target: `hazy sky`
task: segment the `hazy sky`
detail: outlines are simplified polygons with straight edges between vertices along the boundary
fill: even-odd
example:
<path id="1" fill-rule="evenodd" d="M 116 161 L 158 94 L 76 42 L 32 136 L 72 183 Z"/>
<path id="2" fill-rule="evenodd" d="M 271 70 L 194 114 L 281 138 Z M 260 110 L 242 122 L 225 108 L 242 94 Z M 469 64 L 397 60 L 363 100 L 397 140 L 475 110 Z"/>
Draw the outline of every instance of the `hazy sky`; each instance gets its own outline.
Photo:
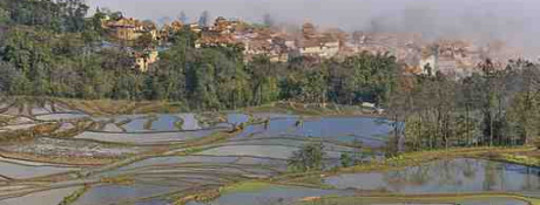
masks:
<path id="1" fill-rule="evenodd" d="M 438 37 L 442 35 L 471 35 L 480 36 L 484 39 L 500 39 L 530 46 L 540 45 L 536 38 L 540 36 L 540 0 L 535 0 L 86 0 L 93 7 L 99 6 L 123 11 L 125 15 L 145 19 L 158 20 L 166 16 L 176 18 L 182 10 L 190 17 L 190 21 L 195 21 L 203 10 L 208 10 L 213 17 L 222 16 L 229 18 L 238 18 L 250 21 L 260 21 L 265 13 L 269 13 L 278 21 L 298 24 L 306 21 L 310 21 L 323 26 L 334 26 L 349 30 L 367 30 L 390 31 L 420 32 L 429 37 Z"/>

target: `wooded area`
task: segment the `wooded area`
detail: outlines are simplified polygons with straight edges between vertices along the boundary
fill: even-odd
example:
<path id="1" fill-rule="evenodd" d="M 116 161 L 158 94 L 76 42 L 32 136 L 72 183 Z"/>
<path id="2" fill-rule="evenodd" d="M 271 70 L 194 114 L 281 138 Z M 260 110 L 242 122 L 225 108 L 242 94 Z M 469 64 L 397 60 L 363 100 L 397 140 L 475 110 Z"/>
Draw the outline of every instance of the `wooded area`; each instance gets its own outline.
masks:
<path id="1" fill-rule="evenodd" d="M 85 18 L 88 8 L 81 0 L 58 1 L 59 2 L 26 0 L 21 1 L 3 0 L 0 5 L 2 28 L 5 32 L 1 39 L 1 65 L 0 89 L 9 95 L 44 96 L 90 99 L 166 100 L 183 103 L 193 109 L 226 109 L 263 104 L 279 100 L 293 100 L 303 102 L 332 102 L 348 104 L 363 102 L 376 102 L 381 104 L 385 102 L 391 89 L 398 66 L 393 57 L 386 55 L 371 55 L 367 53 L 348 58 L 342 61 L 329 60 L 321 63 L 313 63 L 308 59 L 298 58 L 286 63 L 271 63 L 267 57 L 261 56 L 248 63 L 243 63 L 242 50 L 236 47 L 204 48 L 196 49 L 194 46 L 195 34 L 186 29 L 175 33 L 173 38 L 169 39 L 170 47 L 160 53 L 160 61 L 154 65 L 150 72 L 142 73 L 132 68 L 131 59 L 121 43 L 116 46 L 103 46 L 103 42 L 110 41 L 100 28 L 99 12 L 92 18 Z"/>
<path id="2" fill-rule="evenodd" d="M 395 136 L 394 143 L 396 149 L 402 149 L 406 147 L 410 150 L 434 149 L 461 146 L 506 146 L 527 144 L 538 138 L 539 133 L 538 124 L 540 117 L 539 101 L 540 87 L 540 71 L 537 65 L 524 60 L 510 61 L 508 66 L 504 69 L 496 69 L 488 58 L 484 63 L 477 65 L 483 71 L 459 80 L 448 79 L 442 76 L 431 77 L 421 76 L 400 78 L 400 86 L 391 95 L 388 115 L 392 120 L 406 123 L 393 123 Z"/>

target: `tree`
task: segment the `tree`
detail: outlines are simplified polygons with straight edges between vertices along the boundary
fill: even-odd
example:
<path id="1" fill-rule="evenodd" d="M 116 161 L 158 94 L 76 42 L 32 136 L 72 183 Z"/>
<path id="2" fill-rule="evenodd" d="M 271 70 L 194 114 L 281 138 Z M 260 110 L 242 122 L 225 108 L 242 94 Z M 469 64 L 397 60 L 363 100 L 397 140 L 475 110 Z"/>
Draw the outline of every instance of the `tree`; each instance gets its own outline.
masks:
<path id="1" fill-rule="evenodd" d="M 191 31 L 188 27 L 185 27 L 185 28 L 173 34 L 172 38 L 170 40 L 177 49 L 185 51 L 188 48 L 193 48 L 195 47 L 195 43 L 197 39 L 197 35 Z"/>
<path id="2" fill-rule="evenodd" d="M 413 132 L 412 135 L 410 129 L 414 128 L 418 129 L 419 127 L 413 125 L 422 123 L 410 123 L 411 119 L 415 120 L 419 113 L 417 108 L 421 106 L 416 103 L 419 102 L 424 102 L 419 98 L 421 78 L 417 76 L 410 76 L 403 74 L 405 72 L 398 71 L 399 74 L 394 77 L 395 85 L 393 89 L 389 90 L 390 94 L 385 104 L 387 106 L 385 111 L 388 121 L 392 128 L 390 140 L 387 147 L 390 154 L 391 155 L 405 150 L 405 145 L 412 147 L 420 147 L 420 136 L 415 133 L 425 133 L 423 132 Z M 396 67 L 400 69 L 402 67 Z"/>
<path id="3" fill-rule="evenodd" d="M 344 152 L 342 154 L 341 152 L 340 160 L 342 167 L 349 167 L 353 165 L 354 161 L 350 155 L 348 153 Z"/>
<path id="4" fill-rule="evenodd" d="M 187 16 L 184 12 L 185 11 L 181 11 L 178 17 L 178 18 L 182 23 L 187 24 L 189 20 L 189 18 Z"/>
<path id="5" fill-rule="evenodd" d="M 264 13 L 263 19 L 263 23 L 266 27 L 270 27 L 274 26 L 275 22 L 272 16 L 268 13 L 266 13 L 265 15 Z"/>
<path id="6" fill-rule="evenodd" d="M 170 24 L 172 20 L 171 17 L 167 16 L 162 16 L 164 17 L 159 18 L 158 22 L 163 25 Z"/>
<path id="7" fill-rule="evenodd" d="M 4 25 L 5 24 L 9 23 L 10 19 L 9 17 L 10 15 L 9 11 L 5 10 L 4 8 L 0 7 L 0 26 Z"/>
<path id="8" fill-rule="evenodd" d="M 210 16 L 208 15 L 210 15 L 208 11 L 207 12 L 206 10 L 202 12 L 199 18 L 198 23 L 200 27 L 207 27 L 209 23 L 210 19 L 209 20 Z"/>
<path id="9" fill-rule="evenodd" d="M 124 16 L 122 12 L 118 11 L 114 12 L 111 12 L 107 14 L 109 15 L 111 19 L 115 20 L 119 20 L 120 19 L 124 17 L 122 16 Z"/>
<path id="10" fill-rule="evenodd" d="M 157 44 L 153 37 L 150 33 L 145 33 L 138 38 L 137 37 L 135 44 L 137 48 L 142 49 L 151 48 L 151 47 L 156 45 Z"/>
<path id="11" fill-rule="evenodd" d="M 324 147 L 324 143 L 312 143 L 310 144 L 306 144 L 301 147 L 299 151 L 294 151 L 292 155 L 288 160 L 288 164 L 290 169 L 294 171 L 306 172 L 311 171 L 315 171 L 322 170 L 324 167 L 323 160 L 325 156 Z"/>
<path id="12" fill-rule="evenodd" d="M 63 13 L 64 29 L 69 32 L 81 32 L 84 28 L 85 20 L 89 7 L 90 6 L 86 5 L 84 0 L 58 0 L 57 3 L 61 6 Z"/>
<path id="13" fill-rule="evenodd" d="M 249 75 L 250 75 L 253 100 L 251 104 L 254 105 L 259 105 L 267 103 L 272 102 L 278 99 L 279 90 L 278 87 L 278 76 L 280 65 L 273 64 L 267 56 L 258 55 L 254 57 L 252 61 L 249 62 L 246 68 Z"/>
<path id="14" fill-rule="evenodd" d="M 6 94 L 10 94 L 10 90 L 15 89 L 11 87 L 15 85 L 15 80 L 21 75 L 20 71 L 15 68 L 12 64 L 6 62 L 0 61 L 0 93 Z"/>
<path id="15" fill-rule="evenodd" d="M 311 72 L 307 74 L 307 81 L 305 86 L 304 97 L 304 101 L 307 102 L 313 102 L 318 103 L 325 104 L 326 100 L 327 85 L 325 77 L 325 74 L 321 71 L 314 71 L 316 72 Z"/>
<path id="16" fill-rule="evenodd" d="M 522 143 L 527 144 L 531 141 L 534 136 L 538 136 L 540 134 L 540 130 L 537 125 L 540 121 L 540 114 L 539 110 L 540 100 L 540 72 L 539 68 L 531 63 L 523 63 L 527 65 L 513 65 L 519 68 L 514 76 L 513 80 L 509 83 L 517 87 L 516 94 L 510 105 L 509 112 L 509 120 L 513 125 L 515 133 L 511 134 L 519 137 Z"/>
<path id="17" fill-rule="evenodd" d="M 474 112 L 477 108 L 478 103 L 476 102 L 480 96 L 480 91 L 475 89 L 475 77 L 469 77 L 462 80 L 459 87 L 457 99 L 457 105 L 463 109 L 463 111 L 460 116 L 461 135 L 461 139 L 465 139 L 465 145 L 469 146 L 478 144 L 478 139 L 475 138 L 478 136 L 478 121 L 475 117 Z"/>
<path id="18" fill-rule="evenodd" d="M 34 26 L 51 30 L 58 33 L 61 32 L 81 32 L 85 27 L 85 20 L 89 7 L 85 4 L 83 0 L 58 0 L 54 1 L 48 0 L 41 1 L 29 0 L 5 0 L 5 6 L 6 10 L 10 11 L 10 18 L 13 23 L 17 24 L 21 24 L 29 26 Z"/>

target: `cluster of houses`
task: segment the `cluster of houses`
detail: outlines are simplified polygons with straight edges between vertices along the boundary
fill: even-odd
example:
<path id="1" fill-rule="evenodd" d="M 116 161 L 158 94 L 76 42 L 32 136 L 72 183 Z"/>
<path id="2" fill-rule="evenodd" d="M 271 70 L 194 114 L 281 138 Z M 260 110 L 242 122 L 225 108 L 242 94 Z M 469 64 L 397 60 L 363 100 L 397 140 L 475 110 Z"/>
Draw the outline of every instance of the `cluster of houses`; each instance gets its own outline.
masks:
<path id="1" fill-rule="evenodd" d="M 481 68 L 480 64 L 484 63 L 486 59 L 490 59 L 493 69 L 504 70 L 510 62 L 509 59 L 521 59 L 524 52 L 512 47 L 507 46 L 500 42 L 496 42 L 495 45 L 491 43 L 484 46 L 478 46 L 471 42 L 460 40 L 439 40 L 434 42 L 427 44 L 422 51 L 421 55 L 420 64 L 418 65 L 420 73 L 428 75 L 434 75 L 438 73 L 448 76 L 452 76 L 457 79 L 469 76 L 476 72 L 480 72 Z"/>
<path id="2" fill-rule="evenodd" d="M 198 37 L 195 43 L 195 48 L 214 47 L 227 47 L 236 46 L 242 49 L 244 53 L 244 61 L 249 62 L 257 55 L 265 55 L 273 62 L 287 62 L 292 58 L 299 57 L 310 58 L 315 60 L 345 57 L 363 52 L 375 53 L 388 53 L 396 57 L 398 61 L 406 65 L 408 72 L 416 74 L 434 75 L 439 72 L 448 75 L 463 76 L 471 74 L 478 63 L 489 55 L 496 55 L 489 48 L 476 46 L 472 43 L 460 40 L 441 40 L 433 42 L 425 42 L 420 34 L 408 33 L 354 32 L 351 35 L 338 29 L 328 29 L 320 31 L 313 23 L 306 23 L 296 32 L 288 32 L 283 29 L 258 26 L 253 26 L 245 22 L 237 20 L 229 20 L 219 16 L 211 25 L 202 26 L 197 23 L 184 24 L 180 21 L 174 21 L 159 28 L 151 21 L 141 21 L 131 18 L 122 17 L 118 19 L 102 19 L 102 25 L 112 38 L 126 42 L 135 41 L 144 36 L 158 42 L 166 42 L 171 35 L 183 29 L 188 29 L 195 33 Z M 135 67 L 144 72 L 148 71 L 150 65 L 159 60 L 157 49 L 152 47 L 133 52 L 134 62 Z M 505 62 L 508 56 L 503 56 L 501 63 Z"/>
<path id="3" fill-rule="evenodd" d="M 258 55 L 267 55 L 272 62 L 286 62 L 292 57 L 303 56 L 324 59 L 332 58 L 338 55 L 342 48 L 342 43 L 337 37 L 336 33 L 326 32 L 317 32 L 316 28 L 313 24 L 309 23 L 304 24 L 301 30 L 301 33 L 293 34 L 275 29 L 264 27 L 255 27 L 241 21 L 235 20 L 228 20 L 222 17 L 218 17 L 212 25 L 202 27 L 197 23 L 185 24 L 179 21 L 175 21 L 169 24 L 166 24 L 159 28 L 153 23 L 149 21 L 141 21 L 131 18 L 122 17 L 118 19 L 103 18 L 102 25 L 112 39 L 118 40 L 124 42 L 134 42 L 145 35 L 150 36 L 154 41 L 161 42 L 167 42 L 167 39 L 174 33 L 187 27 L 193 32 L 197 34 L 198 38 L 195 44 L 196 48 L 226 46 L 237 46 L 242 48 L 245 57 L 244 61 L 248 62 Z M 141 71 L 146 72 L 151 64 L 156 62 L 158 59 L 156 48 L 147 48 L 142 51 L 133 51 L 134 63 L 135 67 Z"/>
<path id="4" fill-rule="evenodd" d="M 218 17 L 213 25 L 202 29 L 198 32 L 200 37 L 197 41 L 196 47 L 236 46 L 243 48 L 246 63 L 258 55 L 265 55 L 273 62 L 286 62 L 292 57 L 303 56 L 321 58 L 331 58 L 337 55 L 341 45 L 338 39 L 322 33 L 318 33 L 313 25 L 309 23 L 303 25 L 301 34 L 293 34 L 283 31 L 266 27 L 253 27 L 243 22 L 234 20 L 230 21 L 222 17 Z"/>

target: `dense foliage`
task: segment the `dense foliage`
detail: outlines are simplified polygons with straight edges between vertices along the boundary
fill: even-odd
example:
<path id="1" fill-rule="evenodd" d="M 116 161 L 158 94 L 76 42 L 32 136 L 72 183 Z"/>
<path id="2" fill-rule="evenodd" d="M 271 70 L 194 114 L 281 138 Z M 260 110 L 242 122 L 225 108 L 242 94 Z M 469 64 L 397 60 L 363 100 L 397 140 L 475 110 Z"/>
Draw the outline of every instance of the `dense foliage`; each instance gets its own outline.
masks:
<path id="1" fill-rule="evenodd" d="M 393 85 L 394 77 L 398 67 L 393 56 L 361 54 L 340 61 L 330 60 L 320 63 L 313 63 L 308 59 L 300 58 L 294 59 L 287 63 L 273 63 L 263 55 L 248 63 L 243 62 L 242 49 L 237 47 L 195 48 L 194 44 L 197 36 L 188 30 L 177 32 L 165 42 L 158 63 L 153 64 L 150 72 L 142 73 L 133 68 L 133 59 L 130 55 L 133 49 L 141 49 L 152 43 L 142 40 L 126 44 L 109 39 L 101 27 L 100 19 L 104 13 L 100 11 L 90 18 L 86 18 L 88 7 L 80 0 L 0 0 L 0 26 L 4 31 L 0 43 L 0 91 L 10 95 L 47 96 L 89 99 L 99 99 L 104 98 L 138 100 L 162 100 L 180 102 L 192 109 L 224 109 L 263 104 L 279 100 L 290 100 L 320 103 L 332 102 L 352 104 L 366 101 L 384 103 Z M 110 15 L 122 15 L 109 11 Z"/>

